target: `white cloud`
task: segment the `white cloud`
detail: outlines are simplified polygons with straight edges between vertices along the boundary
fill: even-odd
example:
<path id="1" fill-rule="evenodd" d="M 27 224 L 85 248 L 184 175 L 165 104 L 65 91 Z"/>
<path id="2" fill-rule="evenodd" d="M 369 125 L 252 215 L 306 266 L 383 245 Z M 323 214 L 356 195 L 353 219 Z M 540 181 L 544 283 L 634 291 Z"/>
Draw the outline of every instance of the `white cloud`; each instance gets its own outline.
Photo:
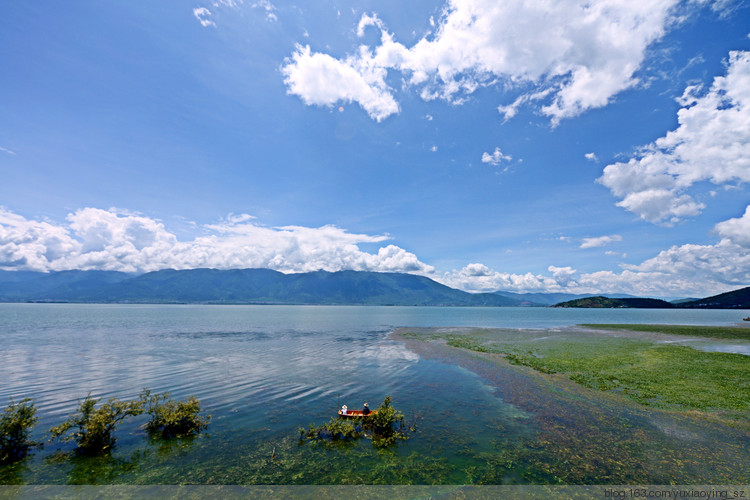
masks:
<path id="1" fill-rule="evenodd" d="M 495 166 L 499 165 L 503 161 L 509 161 L 513 158 L 509 155 L 504 155 L 501 151 L 499 147 L 496 147 L 493 153 L 491 154 L 484 152 L 481 159 L 482 163 L 488 163 Z"/>
<path id="2" fill-rule="evenodd" d="M 45 221 L 29 221 L 21 216 L 8 211 L 0 207 L 0 267 L 40 270 L 47 270 L 49 262 L 64 258 L 68 255 L 80 251 L 81 243 L 71 237 L 67 229 Z"/>
<path id="3" fill-rule="evenodd" d="M 748 206 L 743 216 L 739 218 L 733 218 L 715 225 L 715 231 L 725 240 L 733 244 L 750 249 L 750 206 Z"/>
<path id="4" fill-rule="evenodd" d="M 593 248 L 605 246 L 612 243 L 621 241 L 622 237 L 619 235 L 610 235 L 606 236 L 588 238 L 584 238 L 580 246 L 581 249 Z"/>
<path id="5" fill-rule="evenodd" d="M 443 274 L 439 280 L 447 285 L 474 292 L 502 290 L 521 292 L 614 293 L 628 293 L 641 296 L 708 296 L 750 285 L 750 205 L 743 215 L 717 224 L 713 230 L 721 238 L 715 245 L 702 245 L 688 244 L 672 247 L 637 265 L 622 265 L 623 270 L 619 272 L 609 270 L 581 273 L 571 267 L 548 266 L 549 275 L 539 274 L 514 274 L 495 271 L 482 264 L 474 263 L 462 269 Z M 609 238 L 613 241 L 620 241 L 618 236 L 600 238 L 602 242 Z"/>
<path id="6" fill-rule="evenodd" d="M 682 281 L 693 286 L 704 283 L 714 289 L 721 285 L 733 287 L 750 285 L 750 207 L 749 205 L 743 215 L 717 224 L 714 229 L 721 239 L 716 245 L 700 245 L 690 244 L 675 246 L 661 252 L 656 256 L 638 265 L 625 267 L 626 269 L 641 273 L 658 273 L 666 277 L 677 277 Z"/>
<path id="7" fill-rule="evenodd" d="M 590 161 L 596 162 L 598 159 L 595 153 L 591 152 L 593 153 L 587 153 L 585 154 L 585 158 Z"/>
<path id="8" fill-rule="evenodd" d="M 266 13 L 266 19 L 269 21 L 277 21 L 278 18 L 275 12 L 277 8 L 268 0 L 260 0 L 252 3 L 251 6 L 253 8 L 258 8 L 264 10 Z"/>
<path id="9" fill-rule="evenodd" d="M 564 287 L 568 285 L 576 274 L 576 270 L 569 266 L 563 267 L 549 266 L 547 271 L 551 272 L 556 283 Z"/>
<path id="10" fill-rule="evenodd" d="M 433 278 L 449 286 L 472 292 L 487 292 L 499 290 L 514 291 L 557 291 L 562 286 L 552 277 L 546 277 L 530 273 L 520 274 L 497 272 L 480 263 L 472 263 L 461 269 L 446 273 L 441 276 L 430 276 Z"/>
<path id="11" fill-rule="evenodd" d="M 597 181 L 610 189 L 614 195 L 622 199 L 618 205 L 653 223 L 675 223 L 687 217 L 698 215 L 706 207 L 684 191 L 700 181 L 709 181 L 717 185 L 750 181 L 750 51 L 732 51 L 729 57 L 726 75 L 715 78 L 710 89 L 704 92 L 700 86 L 688 87 L 679 101 L 682 106 L 678 113 L 678 127 L 642 149 L 641 155 L 626 162 L 608 165 Z"/>
<path id="12" fill-rule="evenodd" d="M 628 254 L 624 253 L 616 252 L 612 250 L 606 250 L 608 251 L 604 252 L 604 255 L 609 255 L 613 257 L 618 257 L 627 258 Z"/>
<path id="13" fill-rule="evenodd" d="M 386 29 L 384 24 L 375 14 L 369 15 L 365 13 L 361 18 L 358 24 L 357 31 L 357 36 L 361 38 L 365 33 L 365 29 L 370 26 L 374 26 L 382 30 Z"/>
<path id="14" fill-rule="evenodd" d="M 511 105 L 497 108 L 509 119 L 525 103 L 540 101 L 540 110 L 555 122 L 590 109 L 606 105 L 614 95 L 636 84 L 635 72 L 640 68 L 649 45 L 662 36 L 671 21 L 670 12 L 679 0 L 601 0 L 594 2 L 582 0 L 562 0 L 555 2 L 540 0 L 449 0 L 435 30 L 410 47 L 397 42 L 376 14 L 363 14 L 356 32 L 361 37 L 366 29 L 373 27 L 381 32 L 380 44 L 373 49 L 362 45 L 355 54 L 342 59 L 332 59 L 361 73 L 361 68 L 379 72 L 378 81 L 383 81 L 388 70 L 402 72 L 407 87 L 415 87 L 424 100 L 442 99 L 459 105 L 478 88 L 498 83 L 530 91 L 523 94 Z M 301 74 L 295 67 L 306 62 L 300 47 L 284 67 L 290 93 L 298 95 L 308 104 L 318 104 L 320 87 L 341 91 L 326 95 L 325 104 L 332 104 L 331 100 L 352 100 L 350 76 L 323 68 Z M 394 99 L 392 104 L 371 116 L 378 120 L 399 111 Z M 385 92 L 384 83 L 377 88 Z"/>
<path id="15" fill-rule="evenodd" d="M 193 8 L 193 14 L 203 27 L 213 26 L 215 27 L 216 25 L 211 18 L 212 14 L 210 10 L 204 7 Z"/>
<path id="16" fill-rule="evenodd" d="M 0 151 L 14 156 L 17 154 L 13 150 L 2 147 L 0 147 Z"/>
<path id="17" fill-rule="evenodd" d="M 292 57 L 282 68 L 289 94 L 299 95 L 306 105 L 332 106 L 339 101 L 356 102 L 375 120 L 380 121 L 400 110 L 385 81 L 386 70 L 373 64 L 370 56 L 364 51 L 357 57 L 352 57 L 342 61 L 322 53 L 313 53 L 309 46 L 298 45 Z"/>
<path id="18" fill-rule="evenodd" d="M 400 272 L 431 273 L 435 269 L 423 263 L 413 254 L 393 245 L 382 247 L 374 254 L 360 250 L 358 244 L 384 242 L 388 237 L 350 233 L 334 226 L 311 228 L 296 226 L 270 228 L 259 225 L 248 215 L 231 216 L 221 222 L 204 226 L 205 233 L 191 241 L 180 241 L 160 221 L 111 209 L 83 208 L 67 216 L 67 224 L 62 225 L 26 219 L 5 209 L 0 209 L 0 269 L 27 269 L 43 271 L 71 269 L 95 269 L 143 272 L 167 268 L 181 269 L 207 267 L 223 269 L 232 268 L 269 268 L 285 272 L 302 272 L 318 270 L 334 271 L 343 269 Z"/>
<path id="19" fill-rule="evenodd" d="M 251 9 L 259 9 L 265 12 L 267 21 L 277 21 L 276 8 L 274 4 L 269 0 L 256 0 L 248 4 Z M 200 7 L 193 9 L 194 16 L 200 21 L 202 26 L 212 26 L 217 27 L 212 18 L 213 14 L 210 10 L 204 7 Z M 212 7 L 219 10 L 227 9 L 236 10 L 242 8 L 245 4 L 245 0 L 213 0 Z"/>

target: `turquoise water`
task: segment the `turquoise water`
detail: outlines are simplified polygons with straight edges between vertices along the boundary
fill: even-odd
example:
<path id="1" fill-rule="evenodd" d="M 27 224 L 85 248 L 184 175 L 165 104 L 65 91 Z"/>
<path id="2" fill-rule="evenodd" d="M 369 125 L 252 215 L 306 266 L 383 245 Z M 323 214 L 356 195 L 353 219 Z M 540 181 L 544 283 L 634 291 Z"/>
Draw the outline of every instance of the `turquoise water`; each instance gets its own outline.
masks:
<path id="1" fill-rule="evenodd" d="M 387 336 L 397 326 L 465 326 L 523 328 L 553 328 L 585 323 L 646 323 L 723 325 L 739 323 L 747 311 L 595 310 L 532 308 L 449 308 L 295 306 L 94 305 L 42 304 L 0 304 L 0 405 L 6 406 L 10 398 L 34 398 L 40 420 L 33 437 L 42 440 L 47 429 L 62 422 L 88 393 L 98 397 L 135 398 L 144 387 L 180 398 L 195 394 L 212 418 L 208 432 L 194 440 L 166 444 L 147 441 L 137 420 L 123 424 L 118 431 L 118 446 L 111 458 L 97 461 L 69 456 L 71 445 L 49 444 L 21 464 L 0 471 L 0 482 L 57 483 L 314 483 L 318 482 L 473 483 L 491 461 L 487 457 L 499 450 L 503 453 L 536 435 L 539 424 L 528 410 L 508 404 L 488 380 L 472 371 L 437 359 L 423 359 Z M 419 429 L 413 438 L 385 454 L 362 442 L 341 450 L 297 444 L 298 427 L 327 421 L 342 403 L 356 409 L 366 401 L 377 406 L 387 394 Z M 553 481 L 552 474 L 528 464 L 509 467 L 506 482 Z"/>

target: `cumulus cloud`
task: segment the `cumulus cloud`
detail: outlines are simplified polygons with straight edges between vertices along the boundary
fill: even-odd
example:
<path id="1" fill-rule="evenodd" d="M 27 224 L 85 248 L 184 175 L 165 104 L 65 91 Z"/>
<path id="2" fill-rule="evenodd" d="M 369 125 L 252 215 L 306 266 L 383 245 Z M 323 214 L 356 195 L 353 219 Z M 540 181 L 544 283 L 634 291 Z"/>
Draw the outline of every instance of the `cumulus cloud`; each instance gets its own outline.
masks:
<path id="1" fill-rule="evenodd" d="M 614 242 L 618 242 L 622 240 L 622 237 L 619 235 L 607 235 L 609 236 L 604 236 L 588 238 L 584 238 L 580 246 L 581 249 L 593 248 L 605 246 Z"/>
<path id="2" fill-rule="evenodd" d="M 496 271 L 482 264 L 472 263 L 462 269 L 444 273 L 438 279 L 447 285 L 475 292 L 486 292 L 500 290 L 520 292 L 559 292 L 587 294 L 592 293 L 628 293 L 641 296 L 707 296 L 750 285 L 750 205 L 742 216 L 718 223 L 713 230 L 721 239 L 714 245 L 686 244 L 672 247 L 637 265 L 621 265 L 622 270 L 618 272 L 607 270 L 583 273 L 569 266 L 562 267 L 548 266 L 548 274 L 516 274 Z M 599 242 L 612 241 L 619 241 L 619 236 L 599 238 Z"/>
<path id="3" fill-rule="evenodd" d="M 654 257 L 634 266 L 624 266 L 628 270 L 640 273 L 658 273 L 664 276 L 677 277 L 686 284 L 706 282 L 734 286 L 747 286 L 750 282 L 750 205 L 741 217 L 727 220 L 716 225 L 714 229 L 721 239 L 716 245 L 700 245 L 690 244 L 675 246 L 661 252 Z"/>
<path id="4" fill-rule="evenodd" d="M 717 185 L 750 181 L 750 51 L 732 51 L 729 56 L 726 75 L 716 77 L 708 91 L 696 85 L 688 87 L 678 102 L 683 106 L 678 113 L 678 127 L 642 149 L 639 155 L 625 163 L 616 163 L 607 166 L 597 181 L 610 189 L 615 196 L 622 199 L 616 204 L 650 222 L 670 224 L 701 213 L 706 205 L 685 192 L 693 185 L 702 181 L 709 181 Z"/>
<path id="5" fill-rule="evenodd" d="M 733 218 L 715 225 L 715 230 L 723 239 L 736 245 L 750 249 L 750 206 L 748 206 L 743 216 L 737 218 Z"/>
<path id="6" fill-rule="evenodd" d="M 193 14 L 203 27 L 213 26 L 217 26 L 211 18 L 212 14 L 210 10 L 204 7 L 193 8 Z"/>
<path id="7" fill-rule="evenodd" d="M 304 272 L 318 270 L 336 271 L 344 269 L 430 274 L 435 269 L 423 263 L 413 254 L 392 244 L 382 247 L 375 253 L 360 251 L 359 244 L 384 242 L 388 237 L 356 234 L 334 226 L 315 228 L 292 226 L 271 228 L 260 225 L 249 215 L 231 216 L 217 223 L 203 226 L 204 233 L 191 241 L 181 241 L 159 221 L 143 216 L 110 209 L 84 208 L 68 215 L 65 224 L 30 220 L 0 207 L 0 269 L 25 269 L 43 271 L 74 269 L 93 269 L 144 272 L 166 268 L 183 269 L 207 267 L 223 269 L 234 268 L 269 268 L 284 272 Z"/>
<path id="8" fill-rule="evenodd" d="M 512 160 L 512 156 L 503 154 L 499 147 L 496 147 L 493 153 L 491 154 L 484 152 L 481 159 L 482 163 L 488 163 L 495 166 L 499 165 L 503 161 L 508 161 Z"/>
<path id="9" fill-rule="evenodd" d="M 386 73 L 385 69 L 373 64 L 365 49 L 358 56 L 350 57 L 342 61 L 326 54 L 312 52 L 309 46 L 298 45 L 294 54 L 282 69 L 288 89 L 288 93 L 300 96 L 305 104 L 331 107 L 339 101 L 358 103 L 373 119 L 380 121 L 399 111 L 399 107 L 385 81 Z"/>
<path id="10" fill-rule="evenodd" d="M 587 153 L 586 152 L 585 157 L 587 160 L 595 162 L 598 161 L 598 158 L 595 153 L 591 152 L 593 153 Z"/>
<path id="11" fill-rule="evenodd" d="M 671 20 L 671 12 L 679 0 L 640 0 L 625 2 L 618 0 L 562 0 L 555 2 L 539 0 L 449 0 L 433 32 L 409 47 L 397 41 L 381 19 L 375 14 L 363 14 L 356 32 L 362 37 L 366 29 L 380 30 L 380 43 L 374 48 L 362 45 L 354 54 L 338 59 L 326 54 L 311 53 L 309 47 L 299 47 L 283 67 L 289 92 L 298 96 L 307 104 L 331 104 L 339 100 L 359 102 L 375 120 L 380 120 L 399 111 L 392 91 L 384 85 L 387 71 L 401 72 L 406 88 L 415 88 L 424 100 L 441 99 L 460 105 L 478 88 L 501 83 L 507 87 L 519 88 L 524 92 L 512 105 L 501 105 L 498 109 L 508 119 L 516 114 L 520 106 L 532 102 L 555 123 L 589 109 L 606 105 L 614 95 L 637 84 L 635 73 L 642 65 L 648 46 L 663 35 Z M 379 106 L 374 113 L 359 100 L 360 92 L 386 99 L 389 106 Z M 355 93 L 352 89 L 354 80 L 361 80 Z M 336 63 L 348 70 L 335 72 Z"/>
<path id="12" fill-rule="evenodd" d="M 80 251 L 81 243 L 71 237 L 68 230 L 55 224 L 43 221 L 29 221 L 21 216 L 0 208 L 0 268 L 15 268 L 39 270 L 47 270 L 49 262 L 64 258 L 68 255 Z"/>
<path id="13" fill-rule="evenodd" d="M 563 287 L 552 277 L 547 277 L 530 273 L 519 274 L 495 271 L 480 263 L 472 263 L 459 270 L 445 273 L 441 276 L 433 276 L 439 281 L 449 286 L 472 292 L 490 292 L 499 290 L 512 291 L 558 291 Z"/>

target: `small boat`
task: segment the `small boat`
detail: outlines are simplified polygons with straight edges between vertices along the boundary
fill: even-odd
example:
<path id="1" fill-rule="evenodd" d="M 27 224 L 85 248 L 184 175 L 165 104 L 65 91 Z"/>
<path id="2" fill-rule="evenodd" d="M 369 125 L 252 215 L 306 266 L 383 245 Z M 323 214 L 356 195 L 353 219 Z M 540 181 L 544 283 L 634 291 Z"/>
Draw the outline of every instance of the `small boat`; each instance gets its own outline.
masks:
<path id="1" fill-rule="evenodd" d="M 377 410 L 371 410 L 369 414 L 368 415 L 364 415 L 361 410 L 347 410 L 346 414 L 342 413 L 342 410 L 338 410 L 338 415 L 345 418 L 358 417 L 368 417 L 373 415 L 377 413 Z"/>
<path id="2" fill-rule="evenodd" d="M 750 317 L 745 317 L 744 319 L 743 317 L 743 321 L 750 321 Z"/>

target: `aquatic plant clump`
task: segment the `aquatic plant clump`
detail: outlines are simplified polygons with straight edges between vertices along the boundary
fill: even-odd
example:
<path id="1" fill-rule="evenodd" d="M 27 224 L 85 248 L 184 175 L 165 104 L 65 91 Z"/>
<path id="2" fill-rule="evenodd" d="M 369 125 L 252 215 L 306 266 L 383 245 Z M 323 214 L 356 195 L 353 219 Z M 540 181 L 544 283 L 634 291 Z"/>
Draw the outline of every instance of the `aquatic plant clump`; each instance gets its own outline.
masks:
<path id="1" fill-rule="evenodd" d="M 415 429 L 407 429 L 403 413 L 391 406 L 391 397 L 387 395 L 382 404 L 368 416 L 340 417 L 334 417 L 328 422 L 319 426 L 312 424 L 307 428 L 300 428 L 300 438 L 309 441 L 327 440 L 332 441 L 351 441 L 366 437 L 371 438 L 373 446 L 382 448 L 390 446 L 399 440 L 408 440 L 408 431 Z"/>
<path id="2" fill-rule="evenodd" d="M 29 434 L 31 429 L 37 422 L 36 412 L 37 410 L 33 402 L 30 398 L 25 398 L 16 404 L 11 398 L 11 404 L 5 408 L 3 414 L 0 418 L 0 464 L 4 464 L 14 462 L 23 458 L 27 455 L 29 448 L 35 444 L 29 441 Z"/>
<path id="3" fill-rule="evenodd" d="M 363 427 L 372 432 L 373 445 L 377 447 L 384 447 L 389 446 L 400 440 L 407 440 L 406 427 L 403 413 L 391 406 L 391 397 L 387 396 L 374 414 L 364 419 Z"/>
<path id="4" fill-rule="evenodd" d="M 75 441 L 77 445 L 76 452 L 85 455 L 102 455 L 110 452 L 116 441 L 114 434 L 117 425 L 127 417 L 141 415 L 144 411 L 144 400 L 122 401 L 112 398 L 97 408 L 96 404 L 101 400 L 92 398 L 90 394 L 80 403 L 78 410 L 63 423 L 49 430 L 51 439 L 58 439 L 73 429 L 71 433 L 61 439 L 65 441 Z"/>
<path id="5" fill-rule="evenodd" d="M 312 424 L 307 428 L 300 428 L 300 437 L 309 441 L 321 439 L 336 441 L 349 441 L 361 438 L 364 430 L 359 422 L 355 422 L 356 419 L 345 420 L 341 418 L 332 417 L 330 421 L 318 426 Z"/>
<path id="6" fill-rule="evenodd" d="M 207 427 L 210 419 L 210 415 L 204 417 L 200 415 L 201 408 L 200 401 L 193 396 L 183 401 L 169 400 L 169 393 L 151 395 L 150 390 L 144 389 L 140 396 L 145 406 L 145 411 L 151 418 L 146 425 L 146 430 L 152 435 L 167 439 L 177 437 L 183 437 L 196 434 Z"/>

